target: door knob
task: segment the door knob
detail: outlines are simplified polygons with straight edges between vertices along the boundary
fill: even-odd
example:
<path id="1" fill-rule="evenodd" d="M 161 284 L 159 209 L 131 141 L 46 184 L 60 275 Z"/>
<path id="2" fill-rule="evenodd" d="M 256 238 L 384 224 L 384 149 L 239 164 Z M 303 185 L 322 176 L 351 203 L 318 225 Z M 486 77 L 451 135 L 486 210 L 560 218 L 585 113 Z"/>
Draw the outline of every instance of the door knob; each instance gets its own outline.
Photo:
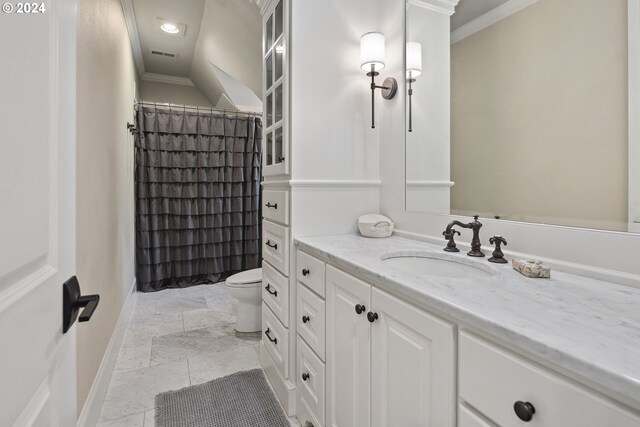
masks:
<path id="1" fill-rule="evenodd" d="M 355 310 L 358 315 L 362 313 L 366 310 L 366 308 L 365 306 L 360 304 L 356 304 L 355 306 Z"/>
<path id="2" fill-rule="evenodd" d="M 91 295 L 81 296 L 80 286 L 76 276 L 73 276 L 63 284 L 63 334 L 68 331 L 77 319 L 80 308 L 84 308 L 79 318 L 79 322 L 85 322 L 90 320 L 99 302 L 99 294 Z"/>
<path id="3" fill-rule="evenodd" d="M 379 317 L 378 313 L 370 312 L 369 313 L 368 311 L 367 316 L 368 321 L 372 323 L 379 318 Z"/>

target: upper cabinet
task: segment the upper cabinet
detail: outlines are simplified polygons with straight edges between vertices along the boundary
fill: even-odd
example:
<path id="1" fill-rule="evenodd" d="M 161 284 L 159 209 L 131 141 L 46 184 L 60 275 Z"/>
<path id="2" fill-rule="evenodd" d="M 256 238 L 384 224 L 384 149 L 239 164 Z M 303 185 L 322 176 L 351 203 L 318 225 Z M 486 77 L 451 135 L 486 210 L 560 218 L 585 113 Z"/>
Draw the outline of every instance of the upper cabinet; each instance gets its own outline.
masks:
<path id="1" fill-rule="evenodd" d="M 288 127 L 289 90 L 288 43 L 289 37 L 288 0 L 272 1 L 263 15 L 263 59 L 264 63 L 263 90 L 264 116 L 263 176 L 287 175 L 289 171 L 289 136 Z"/>

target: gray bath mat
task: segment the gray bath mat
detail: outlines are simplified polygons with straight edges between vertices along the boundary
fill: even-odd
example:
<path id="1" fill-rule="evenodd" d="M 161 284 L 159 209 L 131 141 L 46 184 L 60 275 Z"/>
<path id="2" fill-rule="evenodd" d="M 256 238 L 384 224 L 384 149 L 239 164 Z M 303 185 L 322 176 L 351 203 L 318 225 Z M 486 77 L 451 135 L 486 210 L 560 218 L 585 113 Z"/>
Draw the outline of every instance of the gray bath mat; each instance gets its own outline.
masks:
<path id="1" fill-rule="evenodd" d="M 289 427 L 290 424 L 268 384 L 261 369 L 240 372 L 202 384 L 189 387 L 176 391 L 165 392 L 157 395 L 155 399 L 156 410 L 155 419 L 156 427 Z"/>

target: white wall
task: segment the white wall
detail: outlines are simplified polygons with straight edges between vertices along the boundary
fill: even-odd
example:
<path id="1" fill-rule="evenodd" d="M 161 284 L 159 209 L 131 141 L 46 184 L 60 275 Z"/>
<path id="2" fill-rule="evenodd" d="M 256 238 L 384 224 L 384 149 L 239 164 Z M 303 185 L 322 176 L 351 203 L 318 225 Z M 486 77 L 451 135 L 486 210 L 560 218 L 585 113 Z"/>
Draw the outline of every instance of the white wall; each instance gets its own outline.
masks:
<path id="1" fill-rule="evenodd" d="M 359 37 L 366 32 L 380 30 L 383 19 L 376 4 L 384 5 L 384 1 L 358 0 L 329 0 L 298 3 L 292 2 L 292 29 L 293 39 L 291 49 L 291 116 L 292 176 L 295 180 L 329 179 L 338 180 L 379 180 L 379 132 L 370 128 L 370 99 L 369 80 L 359 66 Z M 389 102 L 382 99 L 378 90 L 376 96 L 377 109 Z M 388 73 L 383 70 L 380 83 Z"/>
<path id="2" fill-rule="evenodd" d="M 255 2 L 240 0 L 206 0 L 200 32 L 194 52 L 194 59 L 191 70 L 190 78 L 214 104 L 218 103 L 221 96 L 224 92 L 224 88 L 210 65 L 214 64 L 253 91 L 258 97 L 262 97 L 262 50 L 261 46 L 262 34 L 261 28 L 262 23 L 259 9 Z"/>
<path id="3" fill-rule="evenodd" d="M 637 259 L 640 252 L 640 235 L 592 230 L 482 219 L 484 226 L 481 231 L 482 242 L 486 244 L 492 234 L 502 234 L 508 241 L 507 253 L 530 254 L 544 258 L 559 268 L 586 273 L 596 277 L 612 278 L 617 281 L 640 286 L 640 264 Z M 404 211 L 404 164 L 403 107 L 401 103 L 384 103 L 384 112 L 381 111 L 380 128 L 381 148 L 380 152 L 382 185 L 381 190 L 381 212 L 395 220 L 398 229 L 444 242 L 441 234 L 448 222 L 455 218 L 463 220 L 470 219 L 450 216 L 410 212 Z M 402 28 L 404 2 L 388 2 L 382 11 L 386 24 L 383 28 L 387 37 L 387 66 L 385 72 L 395 76 L 404 75 L 402 53 L 404 44 Z M 471 235 L 467 231 L 458 241 L 469 243 Z"/>
<path id="4" fill-rule="evenodd" d="M 133 108 L 136 73 L 120 0 L 79 0 L 78 6 L 77 53 L 77 274 L 84 294 L 100 294 L 100 303 L 90 322 L 78 324 L 77 332 L 78 411 L 82 409 L 101 363 L 134 278 L 134 242 L 133 141 L 126 128 L 127 121 L 133 122 Z"/>
<path id="5" fill-rule="evenodd" d="M 212 107 L 212 104 L 197 87 L 156 82 L 143 80 L 140 84 L 139 96 L 140 100 L 149 102 L 168 103 L 193 106 Z"/>
<path id="6" fill-rule="evenodd" d="M 406 201 L 406 209 L 442 213 L 450 213 L 450 93 L 449 87 L 450 75 L 449 59 L 450 55 L 449 42 L 449 19 L 447 15 L 426 8 L 414 3 L 409 6 L 410 16 L 407 27 L 407 42 L 420 42 L 422 46 L 422 72 L 413 84 L 412 108 L 413 124 L 411 133 L 407 132 Z M 407 112 L 409 107 L 407 95 Z"/>

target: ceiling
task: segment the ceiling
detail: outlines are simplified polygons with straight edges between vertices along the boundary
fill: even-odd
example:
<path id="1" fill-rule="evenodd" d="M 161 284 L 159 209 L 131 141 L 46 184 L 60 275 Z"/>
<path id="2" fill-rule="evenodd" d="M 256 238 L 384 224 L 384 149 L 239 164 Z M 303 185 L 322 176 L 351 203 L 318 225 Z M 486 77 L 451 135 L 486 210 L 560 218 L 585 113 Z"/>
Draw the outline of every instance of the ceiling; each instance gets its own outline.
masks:
<path id="1" fill-rule="evenodd" d="M 196 43 L 199 35 L 206 0 L 132 0 L 136 23 L 146 72 L 182 77 L 189 77 Z M 186 26 L 184 37 L 168 34 L 161 31 L 156 24 L 156 18 L 161 18 L 176 24 L 182 24 Z M 151 50 L 178 54 L 176 59 L 151 54 Z"/>
<path id="2" fill-rule="evenodd" d="M 225 96 L 238 105 L 248 106 L 259 103 L 262 95 L 262 51 L 261 44 L 262 20 L 259 8 L 253 1 L 243 0 L 131 0 L 145 72 L 190 79 L 215 106 Z M 184 37 L 164 33 L 159 29 L 158 18 L 186 27 Z M 151 50 L 176 54 L 176 58 L 151 54 Z M 243 93 L 238 103 L 233 98 L 235 93 Z M 245 86 L 247 90 L 238 92 L 239 85 Z M 229 91 L 230 86 L 236 89 Z"/>
<path id="3" fill-rule="evenodd" d="M 451 31 L 455 31 L 455 30 L 503 4 L 510 0 L 460 0 L 455 9 L 455 13 L 451 16 Z"/>

